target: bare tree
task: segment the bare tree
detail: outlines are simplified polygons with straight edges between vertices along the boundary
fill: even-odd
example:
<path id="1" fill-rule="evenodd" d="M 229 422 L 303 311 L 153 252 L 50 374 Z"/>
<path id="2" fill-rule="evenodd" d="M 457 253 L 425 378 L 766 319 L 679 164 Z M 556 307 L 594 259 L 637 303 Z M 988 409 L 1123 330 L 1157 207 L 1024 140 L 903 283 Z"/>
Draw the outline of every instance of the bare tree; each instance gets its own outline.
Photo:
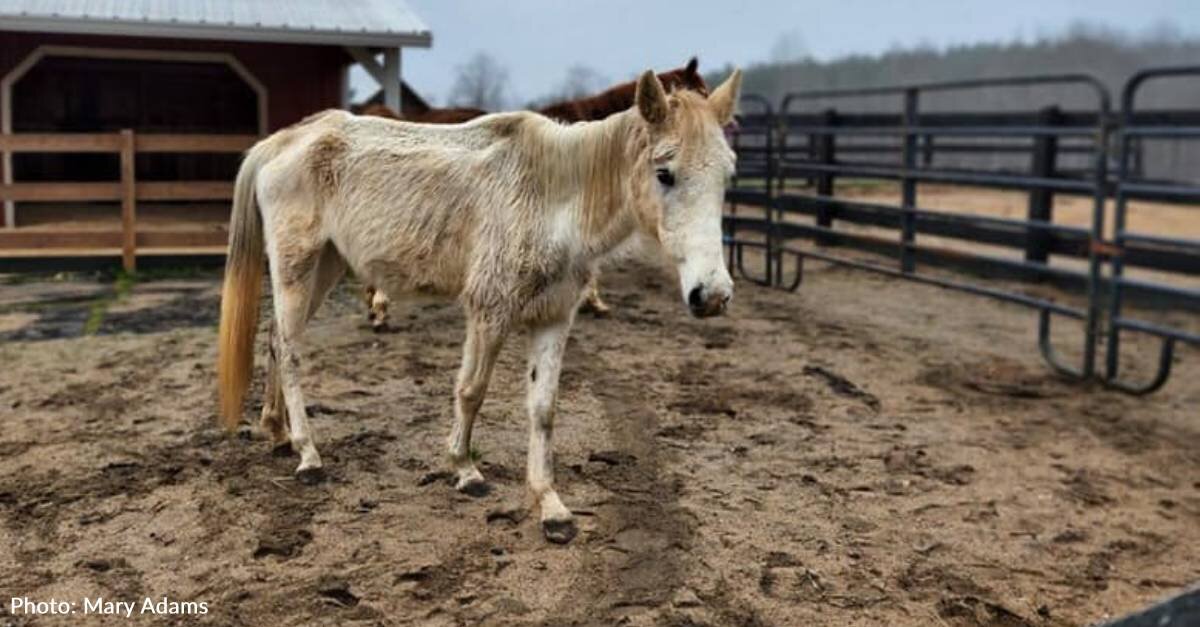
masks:
<path id="1" fill-rule="evenodd" d="M 769 54 L 769 61 L 776 63 L 788 63 L 802 61 L 808 54 L 803 37 L 798 29 L 792 29 L 778 35 L 771 47 Z"/>
<path id="2" fill-rule="evenodd" d="M 447 99 L 452 106 L 471 107 L 492 111 L 500 110 L 504 108 L 508 83 L 508 71 L 488 53 L 481 51 L 475 54 L 466 63 L 455 67 L 456 77 Z"/>
<path id="3" fill-rule="evenodd" d="M 572 100 L 595 94 L 603 90 L 608 83 L 607 79 L 594 69 L 582 64 L 577 64 L 572 66 L 567 70 L 567 74 L 557 91 L 557 97 L 562 100 Z"/>
<path id="4" fill-rule="evenodd" d="M 786 92 L 891 85 L 972 78 L 1016 76 L 1034 73 L 1089 73 L 1105 83 L 1111 93 L 1118 93 L 1131 74 L 1144 67 L 1194 63 L 1200 56 L 1200 37 L 1182 32 L 1169 23 L 1153 27 L 1139 34 L 1081 22 L 1056 33 L 1045 33 L 1033 39 L 975 43 L 937 47 L 930 45 L 895 47 L 879 55 L 853 55 L 822 61 L 806 55 L 798 59 L 799 33 L 783 33 L 769 51 L 769 61 L 749 67 L 744 78 L 743 92 L 758 94 L 777 104 Z M 1065 109 L 1089 110 L 1096 107 L 1096 96 L 1089 90 L 1070 86 L 1044 85 L 1022 88 L 997 88 L 932 92 L 921 97 L 921 109 L 927 111 L 1034 111 L 1053 104 Z M 1143 161 L 1147 170 L 1165 178 L 1195 179 L 1195 163 L 1200 160 L 1200 147 L 1194 142 L 1148 142 Z M 1139 107 L 1173 109 L 1200 101 L 1200 83 L 1182 80 L 1161 82 L 1139 95 Z M 809 112 L 835 107 L 842 111 L 898 113 L 900 98 L 846 98 L 801 102 Z M 705 77 L 712 85 L 720 82 L 712 73 Z"/>

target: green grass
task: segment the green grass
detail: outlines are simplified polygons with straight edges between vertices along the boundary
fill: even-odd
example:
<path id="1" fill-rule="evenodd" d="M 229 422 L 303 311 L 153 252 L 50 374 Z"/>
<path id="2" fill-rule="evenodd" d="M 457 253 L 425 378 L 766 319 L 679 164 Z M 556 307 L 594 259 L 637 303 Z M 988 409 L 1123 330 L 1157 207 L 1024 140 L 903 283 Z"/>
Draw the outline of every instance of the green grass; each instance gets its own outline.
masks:
<path id="1" fill-rule="evenodd" d="M 83 335 L 94 335 L 98 332 L 108 310 L 112 305 L 125 299 L 131 292 L 135 284 L 141 280 L 141 275 L 120 270 L 115 275 L 113 282 L 113 293 L 97 299 L 89 305 L 89 313 L 83 328 Z"/>

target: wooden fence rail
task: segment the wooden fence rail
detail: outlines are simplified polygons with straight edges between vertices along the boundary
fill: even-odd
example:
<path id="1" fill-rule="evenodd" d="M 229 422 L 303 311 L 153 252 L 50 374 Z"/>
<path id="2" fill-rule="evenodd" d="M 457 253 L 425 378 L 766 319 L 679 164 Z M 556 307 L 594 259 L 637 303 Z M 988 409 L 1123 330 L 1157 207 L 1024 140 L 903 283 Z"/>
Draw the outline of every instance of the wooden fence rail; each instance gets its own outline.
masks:
<path id="1" fill-rule="evenodd" d="M 120 247 L 124 269 L 135 271 L 138 246 L 189 248 L 224 245 L 225 234 L 192 230 L 137 232 L 137 201 L 228 201 L 232 199 L 233 183 L 228 181 L 172 181 L 140 182 L 136 180 L 135 165 L 137 153 L 239 153 L 253 145 L 259 137 L 245 135 L 139 134 L 127 129 L 116 133 L 56 133 L 0 134 L 0 154 L 33 153 L 104 153 L 120 155 L 120 179 L 110 182 L 16 182 L 0 184 L 0 202 L 121 202 L 121 227 L 119 231 L 22 231 L 10 220 L 5 229 L 0 229 L 0 256 L 6 249 L 48 249 L 93 250 Z"/>

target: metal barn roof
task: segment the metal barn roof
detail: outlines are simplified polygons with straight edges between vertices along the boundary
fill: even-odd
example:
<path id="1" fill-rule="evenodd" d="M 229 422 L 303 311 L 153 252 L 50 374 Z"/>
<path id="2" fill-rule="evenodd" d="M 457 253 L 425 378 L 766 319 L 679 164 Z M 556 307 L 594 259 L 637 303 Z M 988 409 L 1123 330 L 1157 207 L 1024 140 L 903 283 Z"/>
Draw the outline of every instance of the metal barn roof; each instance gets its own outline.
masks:
<path id="1" fill-rule="evenodd" d="M 429 47 L 432 39 L 429 27 L 401 0 L 0 0 L 0 30 L 245 41 L 378 47 Z"/>

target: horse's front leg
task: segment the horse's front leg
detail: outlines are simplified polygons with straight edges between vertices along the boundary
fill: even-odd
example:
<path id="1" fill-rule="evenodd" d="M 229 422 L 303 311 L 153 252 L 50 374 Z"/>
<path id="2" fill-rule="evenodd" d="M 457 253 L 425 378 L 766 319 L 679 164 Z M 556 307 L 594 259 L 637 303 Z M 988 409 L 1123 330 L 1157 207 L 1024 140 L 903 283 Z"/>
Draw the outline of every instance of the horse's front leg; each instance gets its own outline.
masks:
<path id="1" fill-rule="evenodd" d="M 553 462 L 552 439 L 556 409 L 557 393 L 563 354 L 571 326 L 571 316 L 565 320 L 533 330 L 530 344 L 529 367 L 529 382 L 527 403 L 530 420 L 530 440 L 528 454 L 528 480 L 530 488 L 541 508 L 541 524 L 545 537 L 552 542 L 567 543 L 576 535 L 577 530 L 571 513 L 562 503 L 553 487 Z"/>
<path id="2" fill-rule="evenodd" d="M 486 394 L 495 361 L 505 334 L 494 325 L 468 314 L 467 329 L 463 359 L 455 388 L 455 421 L 448 439 L 448 452 L 451 464 L 456 474 L 456 489 L 473 496 L 481 496 L 487 493 L 488 488 L 471 457 L 471 440 L 474 421 Z"/>

